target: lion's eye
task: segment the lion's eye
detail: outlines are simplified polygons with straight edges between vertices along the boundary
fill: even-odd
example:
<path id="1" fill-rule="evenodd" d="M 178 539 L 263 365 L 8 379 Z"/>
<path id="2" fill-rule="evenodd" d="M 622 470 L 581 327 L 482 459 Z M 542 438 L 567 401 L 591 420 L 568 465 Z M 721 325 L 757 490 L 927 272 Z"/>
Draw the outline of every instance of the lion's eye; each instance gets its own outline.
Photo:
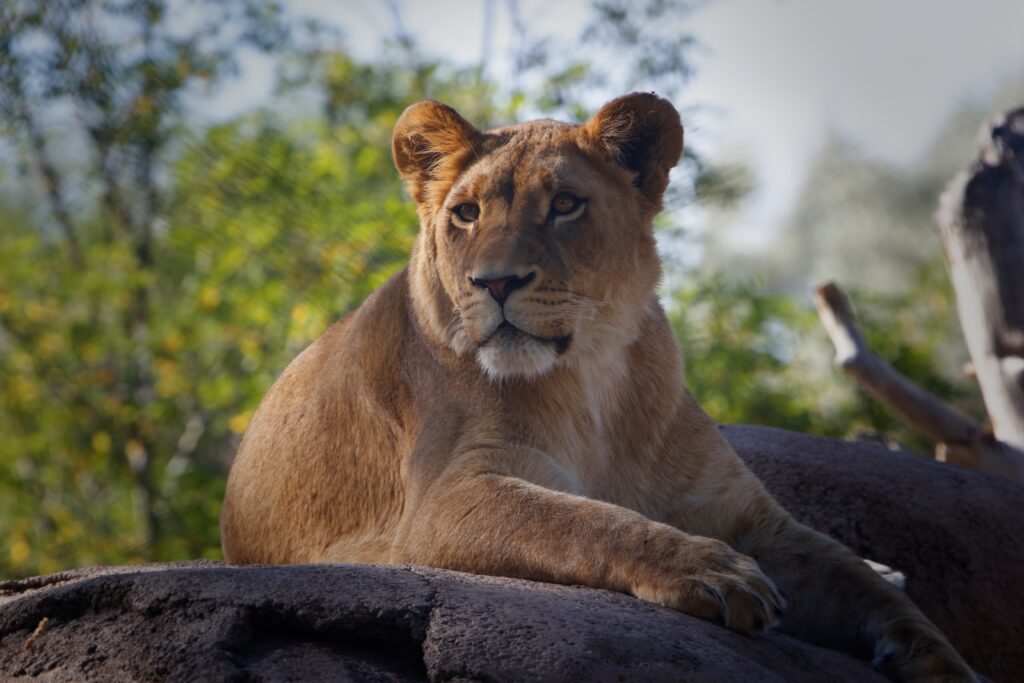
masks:
<path id="1" fill-rule="evenodd" d="M 568 193 L 562 192 L 555 195 L 552 200 L 551 207 L 552 212 L 557 216 L 562 216 L 570 214 L 580 207 L 582 200 Z"/>
<path id="2" fill-rule="evenodd" d="M 470 202 L 469 202 L 458 205 L 452 209 L 453 214 L 461 221 L 467 223 L 471 223 L 476 221 L 479 219 L 480 211 L 479 206 Z"/>

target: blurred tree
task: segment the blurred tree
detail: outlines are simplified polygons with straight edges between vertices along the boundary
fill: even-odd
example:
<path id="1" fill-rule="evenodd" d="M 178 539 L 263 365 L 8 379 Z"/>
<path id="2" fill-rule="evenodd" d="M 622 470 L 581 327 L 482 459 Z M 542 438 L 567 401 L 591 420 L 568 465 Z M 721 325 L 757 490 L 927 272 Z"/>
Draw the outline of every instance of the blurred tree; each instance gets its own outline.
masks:
<path id="1" fill-rule="evenodd" d="M 390 129 L 405 106 L 426 96 L 448 101 L 481 127 L 506 123 L 545 112 L 583 116 L 600 103 L 594 74 L 577 51 L 564 62 L 541 50 L 520 65 L 521 81 L 514 88 L 486 79 L 484 65 L 460 68 L 419 55 L 411 36 L 400 35 L 381 64 L 352 61 L 325 27 L 292 22 L 273 1 L 229 0 L 214 5 L 186 0 L 58 0 L 46 3 L 17 0 L 0 5 L 0 153 L 11 159 L 11 175 L 0 178 L 0 374 L 0 535 L 11 540 L 0 554 L 0 575 L 25 575 L 85 564 L 220 556 L 217 519 L 227 464 L 256 404 L 290 358 L 404 264 L 416 229 L 415 211 L 403 195 L 389 156 Z M 272 51 L 279 70 L 277 108 L 250 112 L 209 127 L 196 127 L 189 104 L 215 94 L 236 71 L 242 49 Z M 595 21 L 616 23 L 594 33 L 607 46 L 619 41 L 643 54 L 623 22 L 655 22 L 682 3 L 654 0 L 595 15 Z M 647 65 L 612 88 L 660 88 L 658 78 L 676 79 L 688 42 L 672 43 L 675 62 Z M 691 193 L 699 171 L 682 181 Z"/>
<path id="2" fill-rule="evenodd" d="M 837 350 L 836 362 L 851 379 L 937 444 L 936 458 L 1024 482 L 1024 386 L 1020 369 L 1024 361 L 1024 279 L 1024 222 L 1020 221 L 1024 186 L 1024 167 L 1015 164 L 1024 152 L 1024 109 L 1017 108 L 989 119 L 981 129 L 979 156 L 951 180 L 940 199 L 936 215 L 964 337 L 992 428 L 989 433 L 978 420 L 953 409 L 932 392 L 923 391 L 872 351 L 857 328 L 856 318 L 840 288 L 832 282 L 816 288 L 815 299 L 822 321 Z"/>
<path id="3" fill-rule="evenodd" d="M 15 573 L 51 569 L 81 562 L 180 555 L 183 547 L 199 555 L 216 533 L 193 522 L 208 522 L 216 504 L 188 494 L 178 498 L 186 463 L 172 457 L 189 455 L 203 425 L 174 422 L 175 364 L 166 361 L 168 315 L 161 278 L 161 249 L 167 237 L 163 171 L 171 145 L 184 126 L 184 100 L 195 88 L 210 87 L 232 71 L 238 45 L 268 49 L 282 43 L 288 33 L 275 4 L 258 0 L 232 0 L 212 6 L 159 0 L 88 2 L 65 0 L 42 3 L 18 0 L 0 5 L 0 127 L 26 169 L 39 193 L 21 205 L 45 204 L 49 214 L 5 220 L 0 260 L 0 330 L 4 439 L 0 448 L 0 481 L 11 512 L 0 518 L 0 532 L 11 538 L 9 557 L 0 558 L 0 568 Z M 176 532 L 192 528 L 199 541 Z"/>
<path id="4" fill-rule="evenodd" d="M 866 434 L 887 435 L 902 445 L 926 453 L 933 449 L 930 443 L 893 414 L 838 375 L 832 361 L 833 349 L 814 311 L 804 300 L 772 289 L 763 283 L 705 271 L 690 274 L 669 300 L 669 318 L 683 349 L 688 387 L 714 419 L 724 423 L 759 424 L 843 438 Z M 940 260 L 921 268 L 907 293 L 889 294 L 865 291 L 857 298 L 863 331 L 873 349 L 918 384 L 970 414 L 985 414 L 978 397 L 968 382 L 955 376 L 942 352 L 951 334 L 949 312 L 953 295 Z"/>
<path id="5" fill-rule="evenodd" d="M 934 218 L 939 196 L 949 181 L 975 156 L 977 133 L 982 123 L 994 113 L 1024 102 L 1024 78 L 1019 74 L 1000 83 L 985 97 L 963 103 L 952 109 L 919 162 L 904 168 L 866 157 L 856 145 L 834 130 L 826 139 L 811 164 L 791 216 L 781 227 L 781 234 L 763 254 L 756 255 L 748 265 L 766 277 L 769 286 L 803 296 L 809 286 L 825 280 L 836 280 L 847 289 L 889 293 L 905 293 L 914 286 L 920 268 L 930 268 L 942 251 Z M 711 244 L 712 260 L 722 264 L 734 257 L 719 243 Z"/>
<path id="6" fill-rule="evenodd" d="M 670 296 L 670 321 L 684 351 L 685 373 L 688 387 L 708 413 L 720 421 L 752 423 L 834 435 L 843 433 L 843 417 L 826 413 L 847 398 L 841 391 L 839 398 L 807 391 L 808 366 L 827 366 L 828 358 L 809 357 L 806 352 L 816 350 L 800 344 L 802 337 L 814 331 L 817 321 L 813 313 L 786 295 L 766 293 L 760 284 L 737 282 L 716 274 L 706 272 L 691 278 Z"/>
<path id="7" fill-rule="evenodd" d="M 858 148 L 834 133 L 826 139 L 810 170 L 790 219 L 765 253 L 741 255 L 730 251 L 719 234 L 708 241 L 708 258 L 674 300 L 673 319 L 687 355 L 689 380 L 713 417 L 723 422 L 757 422 L 843 437 L 862 431 L 889 433 L 899 442 L 927 454 L 934 446 L 844 379 L 828 361 L 833 349 L 810 306 L 809 286 L 833 278 L 849 290 L 870 347 L 920 386 L 978 419 L 986 415 L 975 385 L 962 370 L 968 358 L 955 312 L 955 299 L 946 271 L 934 218 L 942 188 L 974 155 L 977 127 L 992 113 L 1024 98 L 1019 77 L 1006 80 L 988 98 L 956 107 L 918 165 L 901 169 L 865 157 Z M 692 338 L 706 323 L 721 330 L 713 343 Z M 753 388 L 731 392 L 738 380 L 727 369 L 745 367 L 742 383 Z M 779 381 L 797 392 L 781 401 L 772 391 Z M 770 352 L 764 352 L 763 339 L 773 339 Z M 713 360 L 706 368 L 701 362 L 706 354 Z M 701 316 L 710 309 L 710 324 Z M 707 273 L 722 273 L 717 280 Z"/>
<path id="8" fill-rule="evenodd" d="M 834 132 L 827 137 L 812 164 L 791 218 L 784 229 L 785 235 L 766 255 L 775 282 L 786 290 L 799 291 L 813 283 L 833 278 L 850 286 L 889 292 L 906 289 L 915 271 L 939 251 L 939 243 L 932 219 L 941 187 L 922 174 L 901 170 L 863 156 L 857 147 Z"/>

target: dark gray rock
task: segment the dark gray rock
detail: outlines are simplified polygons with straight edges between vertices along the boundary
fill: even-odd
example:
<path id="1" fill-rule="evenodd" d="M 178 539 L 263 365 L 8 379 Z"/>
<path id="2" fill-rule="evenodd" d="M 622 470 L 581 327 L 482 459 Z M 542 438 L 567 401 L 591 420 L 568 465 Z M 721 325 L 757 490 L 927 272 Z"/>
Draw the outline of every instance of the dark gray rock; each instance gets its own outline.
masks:
<path id="1" fill-rule="evenodd" d="M 733 426 L 722 428 L 728 440 L 775 497 L 796 519 L 837 539 L 862 556 L 890 566 L 906 574 L 906 593 L 946 635 L 973 667 L 997 681 L 1024 681 L 1024 487 L 1005 479 L 876 447 L 767 428 Z"/>
<path id="2" fill-rule="evenodd" d="M 350 681 L 695 681 L 719 683 L 731 681 L 883 681 L 881 677 L 847 656 L 776 634 L 751 639 L 679 613 L 617 593 L 421 568 L 354 565 L 306 565 L 267 567 L 231 567 L 205 563 L 80 570 L 39 580 L 5 583 L 0 601 L 0 668 L 7 680 L 86 681 Z M 49 626 L 32 638 L 44 618 Z"/>
<path id="3" fill-rule="evenodd" d="M 682 614 L 617 593 L 421 568 L 339 565 L 232 567 L 208 562 L 86 569 L 0 584 L 0 681 L 415 681 L 419 680 L 670 681 L 883 681 L 860 661 L 777 634 L 749 638 Z M 1001 681 L 1014 680 L 1021 670 L 1021 588 L 1024 489 L 997 479 L 872 448 L 772 430 L 725 427 L 727 437 L 775 495 L 801 520 L 841 539 L 861 554 L 906 572 L 909 593 L 946 632 L 977 668 Z"/>

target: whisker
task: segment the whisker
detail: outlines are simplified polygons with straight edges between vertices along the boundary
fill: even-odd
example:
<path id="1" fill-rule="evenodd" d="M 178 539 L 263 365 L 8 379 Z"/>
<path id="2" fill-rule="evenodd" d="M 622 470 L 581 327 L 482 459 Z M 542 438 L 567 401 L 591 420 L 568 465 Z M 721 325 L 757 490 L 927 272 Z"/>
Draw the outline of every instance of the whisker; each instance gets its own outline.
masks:
<path id="1" fill-rule="evenodd" d="M 464 323 L 461 312 L 457 309 L 453 309 L 453 319 L 444 327 L 444 336 L 450 339 L 455 336 L 460 332 L 464 330 Z"/>
<path id="2" fill-rule="evenodd" d="M 577 305 L 588 305 L 598 307 L 611 305 L 611 301 L 598 300 L 571 290 L 565 290 L 572 298 L 573 303 Z"/>

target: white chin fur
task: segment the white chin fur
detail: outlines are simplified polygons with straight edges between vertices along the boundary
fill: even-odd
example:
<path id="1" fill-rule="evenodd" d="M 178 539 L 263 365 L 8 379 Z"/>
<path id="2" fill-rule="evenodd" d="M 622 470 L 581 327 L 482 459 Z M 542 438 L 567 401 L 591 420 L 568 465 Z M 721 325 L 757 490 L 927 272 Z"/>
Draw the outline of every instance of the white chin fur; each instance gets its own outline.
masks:
<path id="1" fill-rule="evenodd" d="M 503 379 L 516 377 L 530 379 L 544 374 L 554 366 L 557 359 L 557 353 L 551 345 L 529 340 L 522 340 L 513 345 L 501 344 L 489 344 L 478 349 L 476 355 L 478 363 L 492 381 L 499 381 Z"/>

